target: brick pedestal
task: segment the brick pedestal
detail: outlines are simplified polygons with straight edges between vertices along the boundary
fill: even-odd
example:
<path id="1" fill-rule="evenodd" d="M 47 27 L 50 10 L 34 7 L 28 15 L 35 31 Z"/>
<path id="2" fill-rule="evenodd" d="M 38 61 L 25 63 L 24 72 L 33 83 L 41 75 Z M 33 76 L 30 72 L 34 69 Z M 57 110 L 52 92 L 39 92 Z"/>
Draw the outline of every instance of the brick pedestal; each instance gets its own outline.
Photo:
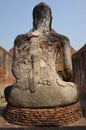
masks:
<path id="1" fill-rule="evenodd" d="M 79 119 L 83 116 L 82 114 L 81 107 L 79 102 L 76 103 L 68 106 L 59 107 L 49 108 L 38 109 L 34 109 L 24 108 L 14 107 L 7 105 L 7 106 L 4 111 L 4 115 L 3 113 L 5 119 L 10 123 L 18 125 L 29 126 L 64 126 L 75 122 L 79 120 L 81 120 Z"/>

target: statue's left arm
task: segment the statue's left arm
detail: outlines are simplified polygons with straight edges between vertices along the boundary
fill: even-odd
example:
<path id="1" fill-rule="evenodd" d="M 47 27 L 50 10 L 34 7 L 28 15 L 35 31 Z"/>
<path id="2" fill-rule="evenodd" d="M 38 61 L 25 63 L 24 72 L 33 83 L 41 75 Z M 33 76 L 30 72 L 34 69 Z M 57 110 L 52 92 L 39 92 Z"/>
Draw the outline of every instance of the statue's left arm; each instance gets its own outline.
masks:
<path id="1" fill-rule="evenodd" d="M 71 53 L 71 49 L 70 42 L 68 38 L 65 37 L 61 39 L 60 50 L 61 58 L 63 59 L 61 59 L 63 66 L 63 74 L 64 80 L 69 81 L 71 79 L 72 75 L 72 62 Z"/>

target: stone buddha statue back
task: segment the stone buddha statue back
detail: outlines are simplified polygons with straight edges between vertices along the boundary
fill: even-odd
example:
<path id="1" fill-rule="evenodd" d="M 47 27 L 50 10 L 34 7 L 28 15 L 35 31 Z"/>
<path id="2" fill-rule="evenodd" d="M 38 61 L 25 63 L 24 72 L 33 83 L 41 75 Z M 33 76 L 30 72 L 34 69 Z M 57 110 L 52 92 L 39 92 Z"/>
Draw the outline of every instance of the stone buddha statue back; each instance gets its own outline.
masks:
<path id="1" fill-rule="evenodd" d="M 44 3 L 39 3 L 33 10 L 33 27 L 28 33 L 20 35 L 18 35 L 14 42 L 13 67 L 12 65 L 12 68 L 13 74 L 16 80 L 16 83 L 12 86 L 7 87 L 5 90 L 5 96 L 8 103 L 12 106 L 16 106 L 33 108 L 37 108 L 52 107 L 57 106 L 68 105 L 77 101 L 79 97 L 79 90 L 77 85 L 71 82 L 69 82 L 71 78 L 72 74 L 72 64 L 71 57 L 70 44 L 69 39 L 65 36 L 57 33 L 53 30 L 51 26 L 52 20 L 52 13 L 50 7 Z M 63 81 L 57 73 L 55 69 L 55 61 L 59 51 L 59 53 L 60 53 L 63 66 L 63 78 L 64 76 L 66 81 Z"/>

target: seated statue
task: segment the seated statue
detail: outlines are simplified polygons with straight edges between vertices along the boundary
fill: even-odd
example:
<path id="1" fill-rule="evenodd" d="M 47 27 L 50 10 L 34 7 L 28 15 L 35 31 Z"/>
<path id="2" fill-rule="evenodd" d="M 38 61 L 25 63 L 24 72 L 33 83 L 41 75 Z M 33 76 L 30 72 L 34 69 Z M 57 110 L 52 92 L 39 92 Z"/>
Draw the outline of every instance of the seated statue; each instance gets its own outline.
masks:
<path id="1" fill-rule="evenodd" d="M 79 97 L 79 88 L 76 83 L 70 82 L 70 81 L 72 74 L 72 69 L 71 52 L 69 39 L 65 36 L 57 33 L 51 28 L 52 20 L 52 13 L 50 7 L 44 3 L 39 3 L 33 10 L 33 27 L 28 33 L 17 36 L 14 43 L 13 60 L 12 72 L 16 80 L 15 84 L 12 86 L 8 86 L 5 90 L 5 96 L 7 101 L 9 105 L 14 106 L 26 107 L 33 108 L 40 108 L 60 106 L 72 104 L 78 101 Z M 60 78 L 55 69 L 55 62 L 59 51 L 60 54 L 63 67 L 63 76 L 65 80 L 65 81 Z"/>

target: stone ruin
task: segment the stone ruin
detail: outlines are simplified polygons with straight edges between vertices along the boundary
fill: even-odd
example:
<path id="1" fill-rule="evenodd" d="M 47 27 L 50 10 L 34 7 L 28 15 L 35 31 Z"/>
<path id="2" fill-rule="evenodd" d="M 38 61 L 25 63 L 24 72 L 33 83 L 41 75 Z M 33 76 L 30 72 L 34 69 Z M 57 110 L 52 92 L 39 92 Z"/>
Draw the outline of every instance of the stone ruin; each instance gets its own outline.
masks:
<path id="1" fill-rule="evenodd" d="M 14 43 L 13 64 L 12 68 L 13 74 L 16 80 L 15 84 L 11 86 L 8 86 L 5 90 L 5 97 L 8 104 L 4 112 L 4 117 L 8 122 L 20 125 L 24 125 L 47 126 L 53 126 L 66 125 L 70 123 L 72 123 L 80 119 L 82 116 L 81 108 L 79 102 L 79 96 L 80 94 L 78 85 L 72 82 L 70 82 L 70 80 L 72 76 L 72 64 L 71 57 L 70 44 L 69 40 L 66 36 L 59 34 L 53 30 L 51 26 L 52 22 L 52 13 L 50 7 L 44 3 L 39 3 L 33 10 L 33 27 L 28 33 L 17 36 Z M 56 73 L 55 66 L 55 61 L 59 51 L 60 54 L 63 67 L 63 71 L 62 75 L 64 80 L 62 80 L 60 76 Z M 77 109 L 77 114 L 76 112 Z"/>
<path id="2" fill-rule="evenodd" d="M 12 57 L 10 53 L 7 51 L 1 46 L 0 47 L 0 103 L 6 102 L 5 101 L 4 94 L 4 90 L 6 86 L 13 85 L 14 84 L 14 80 L 13 76 L 11 72 L 12 61 Z"/>

